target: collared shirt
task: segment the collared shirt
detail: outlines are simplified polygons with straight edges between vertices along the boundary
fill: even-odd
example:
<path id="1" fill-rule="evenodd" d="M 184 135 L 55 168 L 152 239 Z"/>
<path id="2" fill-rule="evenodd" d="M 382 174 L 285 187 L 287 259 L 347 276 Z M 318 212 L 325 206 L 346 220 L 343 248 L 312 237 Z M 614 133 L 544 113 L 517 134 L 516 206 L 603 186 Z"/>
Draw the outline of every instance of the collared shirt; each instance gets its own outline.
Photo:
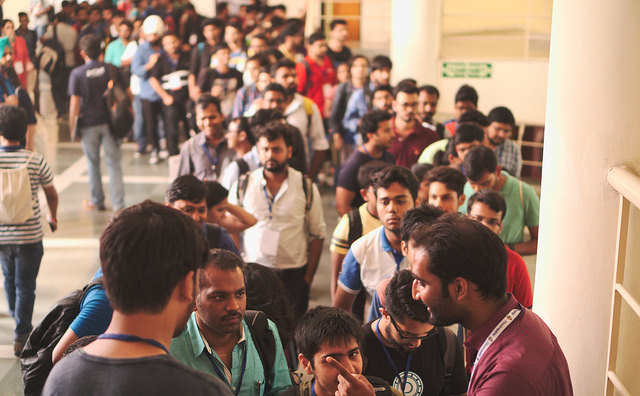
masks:
<path id="1" fill-rule="evenodd" d="M 395 156 L 397 165 L 409 168 L 417 162 L 418 158 L 424 149 L 431 144 L 439 140 L 437 134 L 434 130 L 426 128 L 416 119 L 415 122 L 415 129 L 404 137 L 400 137 L 397 132 L 395 125 L 395 116 L 392 120 L 392 125 L 394 136 L 391 147 L 389 151 Z"/>
<path id="2" fill-rule="evenodd" d="M 270 375 L 270 379 L 273 383 L 271 389 L 266 392 L 266 379 L 264 375 L 264 368 L 247 324 L 243 320 L 242 337 L 234 347 L 232 353 L 232 366 L 230 370 L 225 365 L 215 351 L 211 349 L 198 328 L 195 313 L 192 313 L 184 332 L 172 340 L 170 351 L 171 355 L 189 367 L 217 376 L 216 370 L 207 356 L 210 353 L 218 369 L 225 374 L 226 379 L 221 379 L 235 388 L 239 382 L 245 350 L 247 354 L 246 366 L 238 396 L 250 396 L 277 395 L 291 385 L 288 368 L 277 328 L 273 322 L 268 319 L 268 326 L 274 336 L 276 352 L 273 371 Z"/>
<path id="3" fill-rule="evenodd" d="M 392 248 L 385 234 L 385 227 L 381 226 L 380 228 L 372 231 L 355 241 L 352 245 L 343 262 L 342 271 L 338 280 L 338 285 L 351 294 L 358 294 L 363 286 L 368 295 L 367 300 L 370 300 L 374 293 L 378 283 L 384 279 L 391 276 L 397 271 L 401 269 L 407 268 L 407 264 L 403 257 L 402 253 Z"/>
<path id="4" fill-rule="evenodd" d="M 502 144 L 496 147 L 494 151 L 496 155 L 499 165 L 506 171 L 516 178 L 520 178 L 522 163 L 522 157 L 520 147 L 513 141 L 507 138 Z"/>
<path id="5" fill-rule="evenodd" d="M 228 165 L 224 170 L 222 175 L 219 181 L 220 184 L 228 190 L 230 189 L 232 185 L 238 181 L 240 174 L 240 170 L 236 159 Z M 260 167 L 260 162 L 257 147 L 253 146 L 251 150 L 243 155 L 242 158 L 247 164 L 250 172 Z"/>
<path id="6" fill-rule="evenodd" d="M 237 203 L 237 182 L 233 185 L 229 193 L 229 202 L 240 205 L 258 219 L 257 224 L 244 231 L 245 260 L 280 269 L 300 268 L 307 264 L 308 240 L 317 238 L 324 239 L 326 231 L 326 225 L 323 217 L 322 200 L 317 185 L 313 185 L 313 201 L 309 211 L 305 210 L 306 202 L 306 197 L 303 187 L 303 174 L 288 166 L 288 175 L 275 196 L 271 196 L 268 190 L 263 168 L 259 168 L 252 172 L 249 176 L 243 202 Z M 262 246 L 267 229 L 278 235 L 278 243 L 277 252 L 275 256 L 265 254 Z M 268 203 L 272 200 L 271 207 Z"/>
<path id="7" fill-rule="evenodd" d="M 541 318 L 531 311 L 521 307 L 513 296 L 509 295 L 510 299 L 506 305 L 477 329 L 469 335 L 465 343 L 472 362 L 476 357 L 479 349 L 496 326 L 511 310 L 519 307 L 523 310 L 484 352 L 477 364 L 467 392 L 468 396 L 479 395 L 560 395 L 573 395 L 571 380 L 567 362 L 555 336 Z"/>
<path id="8" fill-rule="evenodd" d="M 310 161 L 309 147 L 315 151 L 329 150 L 329 144 L 326 136 L 321 114 L 317 106 L 308 98 L 296 93 L 292 101 L 286 109 L 284 115 L 288 123 L 298 128 L 304 140 L 305 153 L 308 161 Z"/>
<path id="9" fill-rule="evenodd" d="M 220 176 L 224 168 L 234 160 L 235 152 L 227 147 L 226 140 L 222 139 L 220 143 L 215 147 L 208 144 L 205 137 L 204 132 L 200 132 L 183 144 L 181 148 L 178 175 L 191 174 L 201 180 L 216 181 Z"/>

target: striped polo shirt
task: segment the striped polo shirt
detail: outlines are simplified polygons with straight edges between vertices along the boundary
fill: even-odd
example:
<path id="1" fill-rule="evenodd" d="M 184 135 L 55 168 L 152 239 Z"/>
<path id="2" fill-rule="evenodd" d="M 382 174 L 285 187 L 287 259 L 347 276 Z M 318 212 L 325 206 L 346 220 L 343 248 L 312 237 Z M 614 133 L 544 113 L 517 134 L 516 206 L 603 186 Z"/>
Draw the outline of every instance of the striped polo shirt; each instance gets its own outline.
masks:
<path id="1" fill-rule="evenodd" d="M 53 185 L 53 175 L 46 161 L 40 153 L 29 151 L 20 146 L 4 146 L 0 148 L 0 169 L 15 169 L 23 166 L 28 161 L 28 170 L 31 184 L 32 204 L 34 215 L 23 224 L 0 224 L 0 245 L 7 244 L 24 244 L 35 243 L 41 241 L 43 237 L 43 232 L 40 220 L 41 212 L 37 193 L 40 186 L 47 187 Z"/>

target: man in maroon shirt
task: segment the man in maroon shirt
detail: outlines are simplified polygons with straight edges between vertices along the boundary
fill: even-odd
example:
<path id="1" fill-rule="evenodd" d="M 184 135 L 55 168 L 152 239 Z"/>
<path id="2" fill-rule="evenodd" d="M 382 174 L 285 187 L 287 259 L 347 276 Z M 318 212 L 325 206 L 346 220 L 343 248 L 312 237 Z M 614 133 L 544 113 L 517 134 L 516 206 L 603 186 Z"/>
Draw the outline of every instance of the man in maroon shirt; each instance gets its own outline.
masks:
<path id="1" fill-rule="evenodd" d="M 392 122 L 393 126 L 394 137 L 391 148 L 388 150 L 396 157 L 396 164 L 402 166 L 409 168 L 417 162 L 419 156 L 426 147 L 440 138 L 434 130 L 423 127 L 416 115 L 418 103 L 418 90 L 416 86 L 412 84 L 402 83 L 396 89 L 393 104 L 393 109 L 396 114 Z"/>
<path id="2" fill-rule="evenodd" d="M 308 40 L 307 55 L 304 60 L 296 65 L 296 70 L 298 81 L 298 92 L 303 95 L 311 99 L 318 107 L 323 118 L 327 117 L 331 109 L 325 109 L 325 93 L 330 87 L 336 83 L 336 74 L 331 62 L 327 54 L 328 49 L 325 35 L 319 31 L 311 35 Z"/>
<path id="3" fill-rule="evenodd" d="M 573 395 L 568 365 L 556 338 L 541 318 L 531 311 L 522 307 L 511 294 L 505 293 L 506 285 L 507 256 L 504 245 L 495 233 L 476 221 L 454 214 L 440 217 L 428 226 L 419 227 L 412 232 L 411 238 L 414 242 L 407 253 L 416 279 L 413 285 L 413 297 L 422 301 L 431 315 L 430 320 L 432 324 L 441 326 L 459 323 L 472 332 L 465 343 L 469 355 L 474 364 L 467 394 L 471 396 L 508 395 L 555 395 L 560 396 Z"/>

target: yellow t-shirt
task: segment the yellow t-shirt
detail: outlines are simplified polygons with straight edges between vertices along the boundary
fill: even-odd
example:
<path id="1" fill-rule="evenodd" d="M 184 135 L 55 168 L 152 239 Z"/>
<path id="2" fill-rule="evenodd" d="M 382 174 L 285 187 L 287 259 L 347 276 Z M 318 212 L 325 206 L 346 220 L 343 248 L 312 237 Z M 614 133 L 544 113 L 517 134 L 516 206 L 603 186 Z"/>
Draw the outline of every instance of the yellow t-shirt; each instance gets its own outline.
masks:
<path id="1" fill-rule="evenodd" d="M 348 213 L 342 216 L 333 233 L 330 245 L 330 251 L 340 254 L 346 255 L 350 246 L 348 240 L 350 228 L 349 223 L 349 218 Z M 367 204 L 366 202 L 358 208 L 361 217 L 363 234 L 364 235 L 382 225 L 381 221 L 377 218 L 371 215 L 367 209 Z"/>

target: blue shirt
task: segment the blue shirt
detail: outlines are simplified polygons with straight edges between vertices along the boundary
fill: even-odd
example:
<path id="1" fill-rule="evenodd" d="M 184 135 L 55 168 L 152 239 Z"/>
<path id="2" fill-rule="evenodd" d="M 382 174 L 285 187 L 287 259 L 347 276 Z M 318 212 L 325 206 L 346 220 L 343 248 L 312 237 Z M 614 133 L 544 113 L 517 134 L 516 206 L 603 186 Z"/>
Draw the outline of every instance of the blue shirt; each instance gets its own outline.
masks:
<path id="1" fill-rule="evenodd" d="M 79 315 L 73 321 L 70 326 L 71 329 L 78 338 L 90 335 L 95 335 L 104 333 L 111 321 L 113 311 L 103 286 L 101 285 L 95 285 L 88 290 L 81 302 Z M 102 277 L 102 269 L 99 269 L 92 280 Z"/>
<path id="2" fill-rule="evenodd" d="M 151 55 L 160 51 L 154 49 L 149 42 L 145 42 L 139 45 L 132 59 L 131 68 L 131 72 L 139 78 L 140 88 L 139 98 L 153 102 L 158 102 L 162 99 L 160 97 L 151 86 L 149 82 L 150 72 L 152 70 L 147 71 L 145 67 Z"/>
<path id="3" fill-rule="evenodd" d="M 90 61 L 73 69 L 69 79 L 68 92 L 69 96 L 79 96 L 81 100 L 79 125 L 86 127 L 107 124 L 109 120 L 106 105 L 103 96 L 109 80 L 108 72 L 104 63 L 94 60 Z"/>
<path id="4" fill-rule="evenodd" d="M 359 89 L 355 90 L 349 98 L 347 103 L 345 113 L 342 121 L 342 125 L 344 129 L 344 134 L 343 136 L 345 143 L 360 145 L 364 142 L 358 131 L 358 124 L 363 115 L 367 113 L 369 109 L 368 109 L 366 93 L 363 87 Z"/>

